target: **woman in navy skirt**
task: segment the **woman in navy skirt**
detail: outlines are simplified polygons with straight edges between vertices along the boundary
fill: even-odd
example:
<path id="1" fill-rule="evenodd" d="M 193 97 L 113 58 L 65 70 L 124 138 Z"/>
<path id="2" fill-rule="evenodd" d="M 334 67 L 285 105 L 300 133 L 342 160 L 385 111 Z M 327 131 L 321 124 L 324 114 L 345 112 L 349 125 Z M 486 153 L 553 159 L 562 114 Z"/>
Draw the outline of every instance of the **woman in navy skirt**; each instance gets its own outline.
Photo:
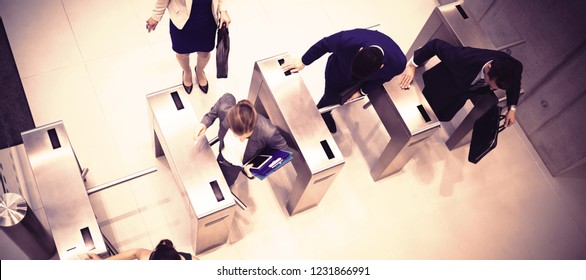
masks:
<path id="1" fill-rule="evenodd" d="M 208 82 L 204 71 L 207 64 L 210 59 L 210 53 L 214 48 L 217 27 L 226 24 L 226 28 L 231 21 L 226 9 L 226 0 L 156 0 L 155 6 L 151 17 L 147 20 L 146 25 L 148 32 L 154 30 L 161 19 L 166 9 L 169 10 L 170 20 L 170 32 L 173 50 L 175 51 L 177 59 L 183 71 L 182 76 L 182 83 L 185 90 L 188 94 L 191 93 L 193 86 L 193 77 L 191 69 L 189 55 L 195 52 L 197 53 L 197 63 L 194 69 L 197 83 L 202 92 L 207 93 L 208 89 Z"/>

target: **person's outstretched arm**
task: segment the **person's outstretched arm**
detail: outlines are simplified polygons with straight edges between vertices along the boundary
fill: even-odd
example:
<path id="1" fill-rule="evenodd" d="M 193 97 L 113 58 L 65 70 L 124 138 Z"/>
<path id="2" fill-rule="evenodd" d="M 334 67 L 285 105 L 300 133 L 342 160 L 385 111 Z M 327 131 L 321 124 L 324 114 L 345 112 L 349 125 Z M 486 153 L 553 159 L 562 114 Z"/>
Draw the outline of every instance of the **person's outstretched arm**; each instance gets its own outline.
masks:
<path id="1" fill-rule="evenodd" d="M 342 42 L 344 40 L 342 36 L 343 36 L 345 31 L 342 31 L 323 38 L 310 47 L 303 56 L 287 63 L 281 68 L 285 71 L 291 70 L 292 73 L 296 73 L 302 70 L 305 66 L 309 65 L 327 53 L 335 52 L 338 47 L 338 43 Z"/>

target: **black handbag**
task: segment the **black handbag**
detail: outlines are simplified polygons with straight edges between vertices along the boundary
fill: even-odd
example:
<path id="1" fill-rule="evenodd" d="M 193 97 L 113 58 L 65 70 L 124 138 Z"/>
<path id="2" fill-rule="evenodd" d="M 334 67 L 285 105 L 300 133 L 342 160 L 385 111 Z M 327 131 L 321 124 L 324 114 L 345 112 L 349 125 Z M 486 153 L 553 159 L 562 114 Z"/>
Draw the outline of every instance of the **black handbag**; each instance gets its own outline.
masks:
<path id="1" fill-rule="evenodd" d="M 472 137 L 470 145 L 470 149 L 468 157 L 468 161 L 475 164 L 477 163 L 492 150 L 497 146 L 498 133 L 504 130 L 505 126 L 500 124 L 505 117 L 504 115 L 501 115 L 501 108 L 495 105 L 491 108 L 475 122 L 472 133 Z"/>
<path id="2" fill-rule="evenodd" d="M 228 28 L 223 24 L 221 28 L 218 29 L 217 33 L 216 58 L 217 78 L 227 78 L 228 74 L 228 59 L 230 48 L 230 41 Z"/>

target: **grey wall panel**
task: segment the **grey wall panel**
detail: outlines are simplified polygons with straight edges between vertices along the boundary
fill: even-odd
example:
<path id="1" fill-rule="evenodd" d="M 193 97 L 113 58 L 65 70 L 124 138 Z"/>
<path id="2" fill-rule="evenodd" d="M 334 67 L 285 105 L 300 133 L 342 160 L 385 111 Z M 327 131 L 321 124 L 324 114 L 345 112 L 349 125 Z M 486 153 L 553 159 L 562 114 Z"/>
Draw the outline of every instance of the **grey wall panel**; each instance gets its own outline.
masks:
<path id="1" fill-rule="evenodd" d="M 479 20 L 479 24 L 483 27 L 486 33 L 497 48 L 523 39 L 524 34 L 518 31 L 516 27 L 511 21 L 514 20 L 508 12 L 509 7 L 501 5 L 497 2 L 487 10 L 482 18 L 476 18 Z M 471 11 L 479 10 L 479 6 L 483 8 L 488 8 L 480 1 L 465 1 L 466 5 L 469 6 Z M 490 26 L 490 28 L 486 28 L 486 26 Z"/>
<path id="2" fill-rule="evenodd" d="M 586 88 L 586 47 L 582 47 L 579 53 L 567 60 L 562 66 L 551 73 L 547 80 L 538 87 L 532 92 L 528 92 L 527 96 L 520 107 L 518 114 L 519 119 L 526 134 L 529 136 L 534 133 L 539 133 L 544 127 L 550 119 L 555 118 L 560 114 L 569 114 L 567 107 L 571 106 L 583 95 Z M 586 118 L 583 111 L 581 114 L 570 118 L 574 122 L 578 121 L 583 122 Z M 586 112 L 586 107 L 582 109 Z"/>
<path id="3" fill-rule="evenodd" d="M 530 140 L 548 169 L 553 175 L 557 175 L 582 164 L 586 161 L 586 95 L 582 94 L 575 102 L 570 103 L 564 114 L 559 114 L 545 123 L 540 129 L 527 136 Z"/>

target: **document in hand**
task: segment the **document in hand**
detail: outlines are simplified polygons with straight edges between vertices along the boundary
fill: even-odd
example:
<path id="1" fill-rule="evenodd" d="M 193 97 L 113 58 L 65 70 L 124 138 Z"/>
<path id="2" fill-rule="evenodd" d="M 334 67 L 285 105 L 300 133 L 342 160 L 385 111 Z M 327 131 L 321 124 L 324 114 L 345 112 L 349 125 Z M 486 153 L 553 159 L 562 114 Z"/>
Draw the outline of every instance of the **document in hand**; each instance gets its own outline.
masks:
<path id="1" fill-rule="evenodd" d="M 252 163 L 251 173 L 260 180 L 264 179 L 277 170 L 293 159 L 292 152 L 281 150 L 269 149 L 265 149 L 265 150 L 251 159 L 247 164 Z"/>

